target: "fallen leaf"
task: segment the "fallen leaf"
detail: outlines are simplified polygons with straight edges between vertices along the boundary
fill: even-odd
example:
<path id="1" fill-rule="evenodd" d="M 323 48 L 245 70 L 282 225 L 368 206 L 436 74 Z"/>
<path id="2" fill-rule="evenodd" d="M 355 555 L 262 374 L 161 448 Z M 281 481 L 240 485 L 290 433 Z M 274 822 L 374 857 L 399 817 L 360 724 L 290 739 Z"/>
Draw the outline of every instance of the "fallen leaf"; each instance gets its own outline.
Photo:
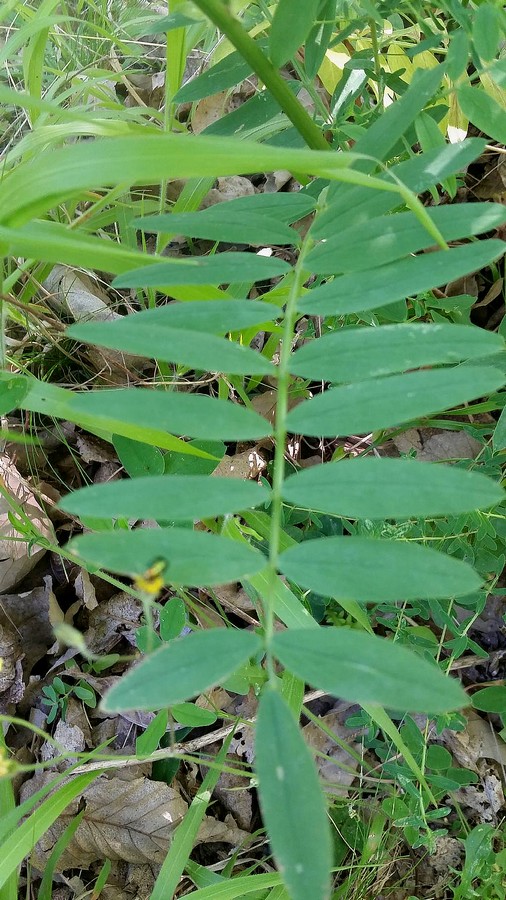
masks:
<path id="1" fill-rule="evenodd" d="M 212 474 L 219 477 L 226 477 L 246 479 L 256 479 L 267 466 L 267 457 L 262 453 L 258 447 L 254 447 L 245 451 L 232 455 L 234 456 L 225 455 L 221 460 L 217 467 Z"/>
<path id="2" fill-rule="evenodd" d="M 11 504 L 2 493 L 0 497 L 0 593 L 5 593 L 29 573 L 47 550 L 36 543 L 31 545 L 28 539 L 24 540 L 18 529 L 11 522 L 8 514 L 14 511 Z M 0 483 L 39 534 L 52 543 L 56 543 L 53 526 L 34 496 L 27 481 L 23 478 L 8 456 L 3 453 L 0 457 Z"/>
<path id="3" fill-rule="evenodd" d="M 71 841 L 57 861 L 57 872 L 71 868 L 86 868 L 94 862 L 105 858 L 136 863 L 162 863 L 168 850 L 173 832 L 187 811 L 187 805 L 176 790 L 162 783 L 151 781 L 145 777 L 139 777 L 127 782 L 118 777 L 109 778 L 102 776 L 90 785 L 79 800 L 73 802 L 46 832 L 33 851 L 32 862 L 37 868 L 43 871 L 53 847 L 71 820 L 76 816 L 79 805 L 85 804 L 85 814 Z M 42 777 L 35 778 L 22 787 L 22 799 L 25 799 L 55 776 L 45 772 Z"/>
<path id="4" fill-rule="evenodd" d="M 50 647 L 54 644 L 55 638 L 53 630 L 54 614 L 53 608 L 57 604 L 51 589 L 51 578 L 44 578 L 44 586 L 36 588 L 30 592 L 15 594 L 5 594 L 0 597 L 0 624 L 15 631 L 22 649 L 23 665 L 25 679 L 29 676 L 35 664 L 44 657 Z"/>
<path id="5" fill-rule="evenodd" d="M 316 759 L 317 768 L 324 783 L 324 789 L 334 796 L 348 797 L 348 789 L 355 779 L 359 762 L 338 742 L 344 742 L 353 751 L 360 752 L 360 745 L 352 740 L 357 735 L 357 731 L 352 731 L 343 724 L 345 719 L 349 714 L 350 704 L 339 704 L 338 708 L 321 717 L 321 723 L 334 734 L 337 741 L 319 727 L 317 723 L 310 721 L 303 729 L 305 739 L 309 746 L 317 752 Z"/>
<path id="6" fill-rule="evenodd" d="M 24 694 L 24 688 L 22 666 L 22 650 L 18 636 L 11 630 L 0 625 L 0 658 L 1 662 L 0 673 L 0 714 L 5 715 L 12 714 L 14 706 L 21 700 Z"/>

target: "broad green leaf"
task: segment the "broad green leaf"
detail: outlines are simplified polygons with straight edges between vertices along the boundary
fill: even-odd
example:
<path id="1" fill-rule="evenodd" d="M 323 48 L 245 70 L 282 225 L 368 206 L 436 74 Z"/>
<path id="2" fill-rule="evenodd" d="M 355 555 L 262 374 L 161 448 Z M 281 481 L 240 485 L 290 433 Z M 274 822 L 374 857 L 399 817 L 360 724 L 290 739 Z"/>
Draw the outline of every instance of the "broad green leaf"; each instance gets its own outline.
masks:
<path id="1" fill-rule="evenodd" d="M 332 863 L 331 836 L 325 801 L 312 755 L 288 706 L 279 693 L 268 688 L 262 695 L 259 706 L 255 742 L 255 768 L 259 783 L 258 788 L 262 816 L 274 856 L 292 900 L 327 900 L 330 893 L 330 870 Z"/>
<path id="2" fill-rule="evenodd" d="M 393 166 L 386 172 L 377 176 L 380 181 L 390 182 L 395 177 L 417 194 L 443 181 L 448 177 L 465 168 L 484 151 L 486 142 L 478 138 L 470 138 L 465 141 L 416 155 Z M 338 191 L 329 192 L 326 199 L 327 207 L 317 218 L 312 228 L 312 237 L 319 238 L 334 235 L 340 222 L 346 222 L 347 229 L 360 222 L 366 223 L 369 219 L 386 213 L 399 205 L 396 197 L 383 191 L 372 191 L 366 187 L 340 184 Z"/>
<path id="3" fill-rule="evenodd" d="M 192 727 L 201 727 L 213 724 L 217 719 L 217 714 L 211 710 L 202 708 L 193 703 L 187 702 L 177 704 L 173 705 L 171 709 L 172 715 L 176 722 L 182 725 Z"/>
<path id="4" fill-rule="evenodd" d="M 313 27 L 316 19 L 320 0 L 305 0 L 301 3 L 295 3 L 291 0 L 278 0 L 270 29 L 269 42 L 269 55 L 274 66 L 280 67 L 293 57 L 299 48 L 305 41 Z"/>
<path id="5" fill-rule="evenodd" d="M 493 434 L 493 447 L 496 452 L 506 448 L 506 407 L 504 407 L 499 418 Z"/>
<path id="6" fill-rule="evenodd" d="M 68 329 L 67 334 L 71 337 L 101 346 L 155 359 L 184 365 L 194 369 L 217 372 L 225 372 L 238 375 L 251 374 L 262 375 L 275 373 L 275 366 L 253 349 L 208 333 L 179 328 L 171 328 L 143 317 L 143 312 L 107 322 L 94 322 L 73 326 Z"/>
<path id="7" fill-rule="evenodd" d="M 161 215 L 134 220 L 133 225 L 146 232 L 162 232 L 168 234 L 182 234 L 188 236 L 234 243 L 265 244 L 298 244 L 301 238 L 296 231 L 274 217 L 252 212 L 245 215 L 244 210 L 229 209 L 234 200 L 224 204 L 217 204 L 199 212 Z"/>
<path id="8" fill-rule="evenodd" d="M 378 704 L 399 710 L 424 713 L 440 714 L 467 706 L 468 698 L 457 680 L 444 676 L 439 668 L 398 643 L 344 627 L 302 631 L 291 630 L 275 635 L 271 649 L 286 667 L 310 684 L 343 699 L 364 704 Z"/>
<path id="9" fill-rule="evenodd" d="M 131 478 L 137 478 L 148 475 L 153 476 L 162 475 L 165 469 L 165 461 L 163 455 L 157 447 L 136 441 L 130 439 L 120 435 L 113 435 L 113 445 L 120 461 Z M 90 508 L 89 515 L 95 515 Z"/>
<path id="10" fill-rule="evenodd" d="M 75 393 L 68 404 L 77 421 L 81 415 L 91 418 L 98 428 L 102 422 L 115 433 L 121 433 L 120 423 L 131 423 L 139 427 L 162 429 L 191 437 L 224 440 L 250 440 L 270 435 L 272 429 L 269 423 L 255 412 L 228 401 L 216 399 L 205 395 L 133 388 Z"/>
<path id="11" fill-rule="evenodd" d="M 320 2 L 318 13 L 315 23 L 305 43 L 304 58 L 304 67 L 307 76 L 312 79 L 316 76 L 324 59 L 326 51 L 329 45 L 335 25 L 336 10 L 337 0 L 324 0 L 324 3 Z"/>
<path id="12" fill-rule="evenodd" d="M 451 369 L 426 370 L 338 386 L 303 402 L 288 413 L 287 426 L 289 431 L 317 437 L 323 436 L 332 437 L 363 433 L 391 427 L 453 407 L 470 400 L 486 395 L 502 386 L 506 377 L 499 369 L 471 367 L 456 367 Z"/>
<path id="13" fill-rule="evenodd" d="M 461 28 L 451 32 L 450 37 L 449 45 L 445 62 L 445 68 L 451 81 L 456 81 L 463 73 L 467 68 L 469 53 L 469 40 L 465 31 Z"/>
<path id="14" fill-rule="evenodd" d="M 188 301 L 181 303 L 172 303 L 135 313 L 135 322 L 142 327 L 162 328 L 220 335 L 266 324 L 279 315 L 279 311 L 270 304 L 260 301 L 232 299 L 228 300 Z M 86 334 L 83 323 L 78 326 L 72 326 L 72 335 Z M 131 320 L 131 316 L 116 321 L 120 322 Z"/>
<path id="15" fill-rule="evenodd" d="M 337 177 L 356 161 L 355 154 L 272 147 L 252 141 L 233 141 L 223 138 L 190 135 L 158 134 L 137 134 L 80 142 L 38 156 L 36 168 L 30 158 L 4 177 L 0 185 L 0 223 L 4 225 L 20 225 L 86 190 L 118 184 L 147 184 L 169 179 L 241 174 L 245 172 L 287 169 L 328 178 Z"/>
<path id="16" fill-rule="evenodd" d="M 145 477 L 139 477 L 86 487 L 68 494 L 60 503 L 61 508 L 76 515 L 83 516 L 123 517 L 173 521 L 189 519 L 194 520 L 230 514 L 265 503 L 269 498 L 269 489 L 252 481 L 195 475 L 156 475 Z"/>
<path id="17" fill-rule="evenodd" d="M 185 446 L 197 451 L 202 451 L 206 455 L 198 456 L 170 451 L 165 454 L 165 474 L 178 475 L 210 475 L 217 467 L 220 460 L 224 457 L 226 450 L 225 444 L 221 441 L 208 441 L 200 439 L 186 442 Z"/>
<path id="18" fill-rule="evenodd" d="M 195 101 L 235 86 L 251 75 L 252 69 L 249 63 L 245 61 L 238 51 L 233 51 L 224 58 L 201 74 L 188 81 L 174 96 L 174 103 L 185 103 L 189 101 Z"/>
<path id="19" fill-rule="evenodd" d="M 158 562 L 166 562 L 166 570 L 162 573 L 166 583 L 191 586 L 221 584 L 255 574 L 265 567 L 265 557 L 258 551 L 245 544 L 206 532 L 194 531 L 184 528 L 143 528 L 131 531 L 118 530 L 113 532 L 94 534 L 86 534 L 71 541 L 68 548 L 75 556 L 93 565 L 105 568 L 124 575 L 140 576 Z"/>
<path id="20" fill-rule="evenodd" d="M 311 195 L 300 192 L 283 193 L 275 192 L 268 192 L 235 198 L 200 211 L 190 215 L 198 216 L 200 221 L 205 222 L 209 217 L 211 221 L 226 221 L 229 214 L 235 218 L 240 214 L 245 219 L 251 216 L 256 217 L 260 216 L 272 219 L 284 223 L 292 223 L 310 213 L 315 209 L 316 201 Z M 166 216 L 151 216 L 135 219 L 132 224 L 143 230 L 150 230 L 151 223 L 158 218 L 165 220 Z M 171 213 L 166 217 L 172 222 L 175 215 Z M 184 222 L 188 214 L 184 214 Z M 177 219 L 181 218 L 178 213 Z"/>
<path id="21" fill-rule="evenodd" d="M 288 627 L 312 628 L 317 627 L 316 621 L 300 601 L 279 576 L 273 580 L 268 569 L 264 568 L 261 572 L 249 577 L 247 581 L 266 603 L 270 603 L 276 616 Z"/>
<path id="22" fill-rule="evenodd" d="M 109 416 L 110 401 L 99 402 L 100 410 L 94 409 L 88 414 L 82 408 L 78 413 L 74 407 L 76 393 L 31 377 L 25 377 L 28 389 L 20 404 L 21 408 L 44 415 L 52 416 L 78 424 L 104 439 L 111 441 L 113 434 L 120 434 L 131 439 L 187 455 L 197 456 L 207 460 L 212 455 L 192 444 L 170 434 L 150 421 L 143 425 L 139 425 L 134 415 L 130 422 L 117 421 Z M 8 383 L 13 376 L 0 371 L 0 384 Z"/>
<path id="23" fill-rule="evenodd" d="M 216 284 L 263 280 L 290 272 L 290 266 L 283 260 L 274 257 L 270 258 L 251 253 L 242 253 L 228 252 L 212 256 L 175 259 L 134 270 L 114 278 L 113 286 L 118 288 L 131 287 L 162 287 L 174 284 Z"/>
<path id="24" fill-rule="evenodd" d="M 374 539 L 362 537 L 348 536 L 307 540 L 280 554 L 280 568 L 283 573 L 300 586 L 337 599 L 341 597 L 363 603 L 408 600 L 424 598 L 444 598 L 469 594 L 481 587 L 481 579 L 468 564 L 413 542 Z"/>
<path id="25" fill-rule="evenodd" d="M 84 792 L 86 788 L 97 776 L 97 771 L 80 775 L 73 778 L 67 784 L 59 786 L 57 791 L 49 797 L 11 834 L 5 838 L 2 844 L 2 853 L 0 863 L 0 889 L 3 888 L 11 873 L 15 871 L 32 849 L 70 803 Z"/>
<path id="26" fill-rule="evenodd" d="M 298 302 L 298 310 L 313 315 L 340 315 L 374 309 L 445 284 L 490 264 L 504 254 L 504 242 L 492 239 L 468 244 L 445 251 L 441 250 L 389 263 L 367 271 L 358 279 L 355 273 L 339 276 L 329 283 L 305 294 Z"/>
<path id="27" fill-rule="evenodd" d="M 353 518 L 381 519 L 446 515 L 456 515 L 476 509 L 490 507 L 502 501 L 505 495 L 499 484 L 481 474 L 451 467 L 410 460 L 370 457 L 329 463 L 309 468 L 289 477 L 283 484 L 283 497 L 289 503 L 325 513 Z"/>
<path id="28" fill-rule="evenodd" d="M 46 221 L 33 221 L 18 228 L 0 227 L 0 241 L 5 244 L 9 255 L 21 255 L 27 258 L 31 257 L 45 262 L 81 266 L 118 274 L 139 266 L 148 266 L 161 262 L 163 257 L 155 255 L 151 256 L 106 238 L 85 234 L 56 222 Z"/>
<path id="29" fill-rule="evenodd" d="M 464 85 L 458 89 L 458 100 L 463 113 L 477 128 L 502 144 L 506 144 L 506 111 L 498 104 L 494 98 L 484 90 Z"/>
<path id="30" fill-rule="evenodd" d="M 501 35 L 501 24 L 499 12 L 491 3 L 484 3 L 478 6 L 474 17 L 472 33 L 473 43 L 476 50 L 481 60 L 486 63 L 492 61 L 496 54 Z"/>
<path id="31" fill-rule="evenodd" d="M 364 172 L 371 172 L 376 169 L 378 160 L 384 161 L 388 159 L 389 153 L 402 137 L 437 91 L 443 75 L 443 66 L 437 66 L 431 70 L 417 70 L 408 88 L 401 98 L 387 108 L 359 138 L 354 147 L 354 152 L 362 154 L 369 158 L 359 162 L 355 167 Z M 339 191 L 333 185 L 329 191 L 329 200 L 333 199 Z"/>
<path id="32" fill-rule="evenodd" d="M 331 274 L 339 272 L 360 271 L 377 267 L 421 250 L 433 244 L 433 239 L 411 211 L 399 214 L 379 217 L 352 227 L 317 245 L 305 259 L 305 267 L 314 273 Z M 441 206 L 427 209 L 428 215 L 446 240 L 450 241 L 493 230 L 506 220 L 506 211 L 502 205 L 487 203 L 472 203 Z"/>
<path id="33" fill-rule="evenodd" d="M 359 381 L 431 365 L 450 363 L 492 355 L 504 349 L 504 342 L 500 336 L 479 328 L 450 324 L 402 324 L 379 327 L 345 328 L 307 343 L 294 354 L 290 361 L 290 371 L 305 378 L 338 382 Z"/>
<path id="34" fill-rule="evenodd" d="M 503 684 L 484 688 L 473 694 L 472 699 L 472 705 L 474 709 L 506 715 L 506 688 Z"/>
<path id="35" fill-rule="evenodd" d="M 261 649 L 260 637 L 250 632 L 219 628 L 195 633 L 172 642 L 151 654 L 121 678 L 119 682 L 105 694 L 101 707 L 105 712 L 118 712 L 133 710 L 156 710 L 178 704 L 201 693 L 224 680 Z"/>
<path id="36" fill-rule="evenodd" d="M 5 415 L 13 410 L 17 409 L 21 404 L 28 391 L 29 386 L 27 379 L 21 376 L 13 376 L 0 383 L 0 415 Z"/>

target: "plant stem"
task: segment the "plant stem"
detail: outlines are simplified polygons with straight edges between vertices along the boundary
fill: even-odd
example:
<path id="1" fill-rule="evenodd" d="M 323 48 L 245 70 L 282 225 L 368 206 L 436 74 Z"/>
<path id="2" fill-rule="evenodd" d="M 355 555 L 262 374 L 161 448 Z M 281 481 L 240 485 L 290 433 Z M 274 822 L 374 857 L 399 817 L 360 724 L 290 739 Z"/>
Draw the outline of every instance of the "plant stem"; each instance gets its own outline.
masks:
<path id="1" fill-rule="evenodd" d="M 297 301 L 306 276 L 304 269 L 305 256 L 313 243 L 309 231 L 302 245 L 295 269 L 286 307 L 277 377 L 277 394 L 274 436 L 275 451 L 272 482 L 271 509 L 271 522 L 269 542 L 269 560 L 268 583 L 273 587 L 277 576 L 281 531 L 281 522 L 283 501 L 282 490 L 284 480 L 286 428 L 290 382 L 290 363 L 294 328 L 297 315 Z M 269 657 L 269 645 L 274 633 L 274 613 L 272 604 L 266 602 L 264 610 L 264 628 L 269 676 L 272 682 L 274 676 Z"/>
<path id="2" fill-rule="evenodd" d="M 226 36 L 233 45 L 241 54 L 278 102 L 285 113 L 310 148 L 318 150 L 328 150 L 329 146 L 322 133 L 292 92 L 277 70 L 244 28 L 240 22 L 229 10 L 221 0 L 194 0 L 195 4 Z"/>

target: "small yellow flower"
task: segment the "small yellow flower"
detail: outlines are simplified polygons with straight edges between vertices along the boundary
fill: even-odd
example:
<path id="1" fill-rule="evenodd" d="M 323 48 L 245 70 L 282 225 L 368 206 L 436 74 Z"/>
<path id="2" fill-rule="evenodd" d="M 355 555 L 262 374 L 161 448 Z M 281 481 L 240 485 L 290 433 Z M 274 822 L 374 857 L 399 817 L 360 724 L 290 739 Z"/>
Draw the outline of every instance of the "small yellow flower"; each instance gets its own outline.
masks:
<path id="1" fill-rule="evenodd" d="M 143 574 L 134 577 L 134 585 L 137 590 L 152 596 L 157 596 L 163 588 L 165 583 L 164 574 L 167 568 L 167 562 L 161 559 L 154 562 L 152 566 L 146 570 Z"/>

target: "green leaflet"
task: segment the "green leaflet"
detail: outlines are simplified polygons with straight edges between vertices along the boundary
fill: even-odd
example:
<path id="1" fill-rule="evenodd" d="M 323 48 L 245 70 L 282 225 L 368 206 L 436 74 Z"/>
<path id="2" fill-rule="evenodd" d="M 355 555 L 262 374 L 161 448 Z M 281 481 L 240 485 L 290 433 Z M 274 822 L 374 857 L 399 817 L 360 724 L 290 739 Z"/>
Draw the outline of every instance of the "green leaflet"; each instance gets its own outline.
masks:
<path id="1" fill-rule="evenodd" d="M 305 378 L 337 382 L 359 381 L 431 365 L 457 362 L 462 360 L 492 355 L 504 349 L 504 341 L 501 336 L 475 327 L 444 324 L 401 324 L 373 327 L 345 328 L 306 343 L 293 355 L 290 365 L 290 371 Z"/>
<path id="2" fill-rule="evenodd" d="M 329 537 L 304 541 L 281 554 L 279 566 L 282 572 L 300 586 L 326 596 L 355 600 L 362 603 L 460 596 L 472 593 L 480 587 L 481 580 L 475 571 L 466 563 L 415 543 L 349 536 L 343 537 Z"/>
<path id="3" fill-rule="evenodd" d="M 254 482 L 237 479 L 192 475 L 151 475 L 86 487 L 69 494 L 58 505 L 72 514 L 82 516 L 142 518 L 166 521 L 193 520 L 230 514 L 265 503 L 269 498 L 269 489 Z"/>
<path id="4" fill-rule="evenodd" d="M 271 425 L 255 412 L 228 401 L 217 399 L 203 395 L 134 388 L 120 390 L 83 392 L 74 394 L 68 404 L 78 421 L 80 414 L 93 419 L 98 427 L 103 419 L 113 431 L 120 433 L 118 426 L 122 423 L 131 423 L 137 426 L 154 427 L 197 438 L 225 440 L 254 439 L 268 435 L 271 431 Z"/>
<path id="5" fill-rule="evenodd" d="M 326 274 L 372 269 L 421 250 L 431 245 L 433 241 L 427 231 L 411 211 L 371 219 L 342 231 L 342 225 L 336 220 L 336 234 L 316 246 L 305 259 L 305 263 L 311 272 Z M 428 208 L 427 213 L 446 240 L 450 241 L 493 230 L 506 220 L 506 211 L 502 205 L 490 203 L 468 203 Z"/>
<path id="6" fill-rule="evenodd" d="M 276 7 L 270 30 L 269 41 L 269 52 L 271 60 L 274 66 L 279 67 L 293 57 L 299 48 L 305 41 L 312 29 L 316 19 L 320 0 L 306 0 L 302 3 L 295 3 L 291 0 L 279 0 Z"/>
<path id="7" fill-rule="evenodd" d="M 190 368 L 206 371 L 262 375 L 275 373 L 275 367 L 270 361 L 248 347 L 208 333 L 179 328 L 171 328 L 142 317 L 144 313 L 138 313 L 110 322 L 98 322 L 75 326 L 68 329 L 68 335 L 97 345 L 119 350 L 136 355 L 184 365 Z"/>
<path id="8" fill-rule="evenodd" d="M 174 705 L 199 694 L 230 676 L 244 663 L 261 649 L 261 642 L 258 636 L 250 632 L 227 629 L 213 629 L 209 631 L 197 632 L 171 642 L 153 653 L 132 669 L 105 695 L 101 705 L 104 711 L 117 712 L 132 710 L 155 710 Z"/>
<path id="9" fill-rule="evenodd" d="M 409 460 L 370 457 L 339 461 L 305 469 L 287 479 L 283 486 L 283 498 L 290 503 L 330 514 L 354 518 L 397 518 L 442 515 L 454 515 L 480 508 L 486 508 L 501 502 L 505 495 L 499 484 L 481 474 L 460 469 Z"/>
<path id="10" fill-rule="evenodd" d="M 263 819 L 268 830 L 270 844 L 292 900 L 327 900 L 330 889 L 330 870 L 332 862 L 330 830 L 324 798 L 312 755 L 288 706 L 279 693 L 267 688 L 262 695 L 259 706 L 255 746 L 255 768 L 259 783 L 259 796 Z"/>
<path id="11" fill-rule="evenodd" d="M 364 704 L 378 704 L 402 711 L 439 714 L 467 706 L 467 698 L 458 681 L 444 676 L 439 668 L 398 643 L 343 627 L 305 631 L 291 630 L 275 635 L 271 649 L 286 667 L 308 683 L 343 699 Z"/>
<path id="12" fill-rule="evenodd" d="M 240 253 L 230 252 L 213 256 L 176 259 L 131 271 L 116 277 L 112 285 L 116 287 L 162 287 L 174 284 L 215 284 L 261 280 L 285 274 L 290 270 L 290 266 L 281 259 L 266 257 L 251 253 Z"/>
<path id="13" fill-rule="evenodd" d="M 456 406 L 469 400 L 486 395 L 502 386 L 505 379 L 503 373 L 498 369 L 473 366 L 438 370 L 426 370 L 338 386 L 303 402 L 288 413 L 287 428 L 294 433 L 302 433 L 307 435 L 332 437 L 359 434 L 400 425 L 404 422 Z"/>
<path id="14" fill-rule="evenodd" d="M 365 271 L 360 279 L 353 273 L 340 276 L 329 283 L 305 294 L 298 302 L 298 310 L 313 315 L 338 315 L 375 309 L 380 307 L 444 284 L 489 264 L 504 255 L 504 242 L 492 239 L 469 244 L 445 251 L 441 250 L 393 262 Z"/>
<path id="15" fill-rule="evenodd" d="M 265 558 L 260 552 L 246 544 L 209 533 L 181 528 L 144 528 L 131 531 L 118 530 L 113 532 L 94 534 L 86 534 L 71 541 L 68 548 L 75 556 L 91 564 L 125 575 L 140 576 L 159 561 L 167 565 L 162 575 L 167 583 L 189 586 L 195 585 L 204 586 L 220 584 L 257 574 L 265 567 Z"/>

